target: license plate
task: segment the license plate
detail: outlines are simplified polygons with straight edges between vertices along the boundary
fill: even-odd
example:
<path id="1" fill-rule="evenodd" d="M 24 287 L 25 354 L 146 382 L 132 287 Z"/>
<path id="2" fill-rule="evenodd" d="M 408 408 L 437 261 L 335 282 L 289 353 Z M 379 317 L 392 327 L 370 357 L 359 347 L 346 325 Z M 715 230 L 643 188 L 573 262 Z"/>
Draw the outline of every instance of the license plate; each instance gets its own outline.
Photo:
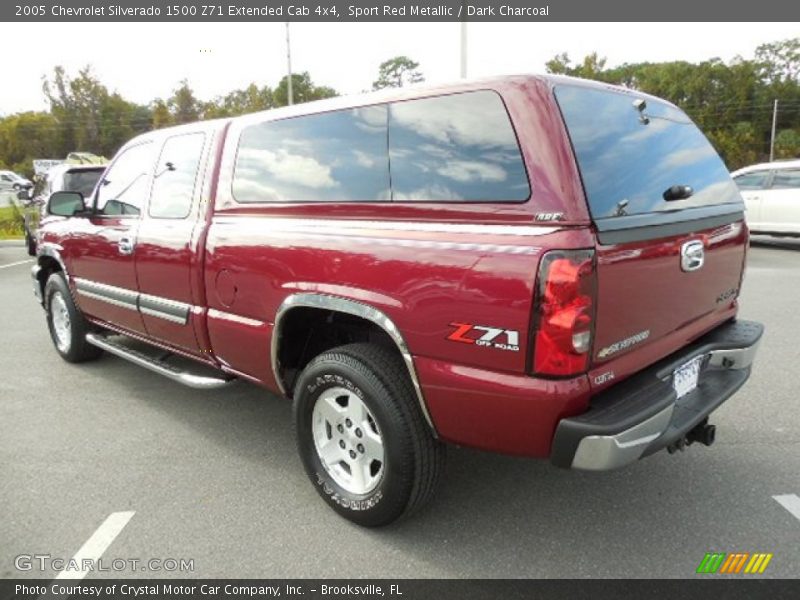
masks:
<path id="1" fill-rule="evenodd" d="M 676 393 L 678 400 L 692 391 L 697 387 L 697 385 L 701 366 L 704 356 L 698 356 L 676 369 L 673 374 L 673 387 Z"/>

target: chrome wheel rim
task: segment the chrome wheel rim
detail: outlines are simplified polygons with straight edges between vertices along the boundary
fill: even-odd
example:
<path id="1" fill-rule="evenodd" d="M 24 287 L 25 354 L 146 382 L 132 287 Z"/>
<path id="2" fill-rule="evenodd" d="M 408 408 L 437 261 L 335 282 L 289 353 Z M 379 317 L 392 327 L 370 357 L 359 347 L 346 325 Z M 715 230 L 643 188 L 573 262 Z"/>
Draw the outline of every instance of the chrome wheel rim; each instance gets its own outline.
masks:
<path id="1" fill-rule="evenodd" d="M 71 340 L 71 322 L 67 305 L 65 300 L 61 292 L 56 292 L 52 295 L 50 306 L 53 331 L 55 335 L 57 348 L 63 353 L 69 352 Z"/>
<path id="2" fill-rule="evenodd" d="M 385 452 L 382 437 L 376 421 L 362 400 L 354 393 L 342 387 L 335 387 L 324 391 L 317 399 L 312 413 L 312 431 L 316 452 L 325 470 L 340 487 L 353 494 L 367 494 L 377 486 L 384 472 L 385 460 Z"/>

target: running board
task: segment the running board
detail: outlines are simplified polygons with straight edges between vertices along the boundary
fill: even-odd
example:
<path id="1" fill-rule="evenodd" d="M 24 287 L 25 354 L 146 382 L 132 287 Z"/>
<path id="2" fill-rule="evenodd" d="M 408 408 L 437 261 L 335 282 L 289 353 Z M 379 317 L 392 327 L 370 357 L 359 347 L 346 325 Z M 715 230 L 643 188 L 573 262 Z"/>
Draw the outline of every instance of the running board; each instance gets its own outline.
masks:
<path id="1" fill-rule="evenodd" d="M 101 335 L 89 333 L 85 336 L 87 342 L 101 349 L 189 387 L 197 389 L 214 389 L 223 387 L 235 381 L 235 378 L 212 377 L 192 374 L 181 370 L 176 367 L 109 339 Z"/>

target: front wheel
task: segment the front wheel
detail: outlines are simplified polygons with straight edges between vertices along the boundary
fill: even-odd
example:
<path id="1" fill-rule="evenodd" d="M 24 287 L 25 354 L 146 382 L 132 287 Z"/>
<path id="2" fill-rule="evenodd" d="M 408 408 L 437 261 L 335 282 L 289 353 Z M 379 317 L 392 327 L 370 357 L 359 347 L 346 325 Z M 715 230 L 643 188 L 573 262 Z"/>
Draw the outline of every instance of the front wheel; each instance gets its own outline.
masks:
<path id="1" fill-rule="evenodd" d="M 90 326 L 74 302 L 66 280 L 61 272 L 57 272 L 50 275 L 45 286 L 44 296 L 48 327 L 54 346 L 61 357 L 66 361 L 75 363 L 82 362 L 96 358 L 102 354 L 102 350 L 89 344 L 85 338 Z"/>
<path id="2" fill-rule="evenodd" d="M 298 449 L 308 475 L 320 495 L 336 512 L 355 523 L 366 526 L 385 525 L 420 508 L 433 494 L 444 459 L 444 446 L 433 438 L 422 414 L 402 360 L 391 351 L 372 344 L 349 344 L 321 354 L 304 369 L 295 388 L 294 417 Z"/>

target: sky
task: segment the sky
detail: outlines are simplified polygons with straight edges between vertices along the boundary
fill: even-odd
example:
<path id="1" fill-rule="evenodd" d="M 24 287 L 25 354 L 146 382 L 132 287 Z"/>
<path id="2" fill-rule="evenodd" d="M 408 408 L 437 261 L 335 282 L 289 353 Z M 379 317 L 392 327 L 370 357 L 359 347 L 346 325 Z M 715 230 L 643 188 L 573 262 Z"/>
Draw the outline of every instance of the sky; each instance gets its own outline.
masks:
<path id="1" fill-rule="evenodd" d="M 141 104 L 169 96 L 180 80 L 187 79 L 199 99 L 207 100 L 253 83 L 275 85 L 286 72 L 286 32 L 284 23 L 16 23 L 0 23 L 0 37 L 8 48 L 19 49 L 3 65 L 3 83 L 0 89 L 0 115 L 47 108 L 42 92 L 42 78 L 60 64 L 71 74 L 89 63 L 103 84 L 127 99 Z M 715 57 L 728 61 L 738 55 L 749 58 L 759 44 L 798 36 L 798 23 L 469 23 L 468 28 L 468 77 L 475 77 L 513 73 L 544 72 L 546 60 L 565 51 L 576 61 L 595 50 L 613 66 L 627 62 L 685 60 L 695 62 Z M 370 89 L 381 62 L 396 55 L 406 55 L 417 61 L 428 82 L 436 83 L 457 80 L 460 68 L 459 23 L 291 23 L 292 71 L 309 71 L 314 83 L 331 86 L 344 95 Z"/>

